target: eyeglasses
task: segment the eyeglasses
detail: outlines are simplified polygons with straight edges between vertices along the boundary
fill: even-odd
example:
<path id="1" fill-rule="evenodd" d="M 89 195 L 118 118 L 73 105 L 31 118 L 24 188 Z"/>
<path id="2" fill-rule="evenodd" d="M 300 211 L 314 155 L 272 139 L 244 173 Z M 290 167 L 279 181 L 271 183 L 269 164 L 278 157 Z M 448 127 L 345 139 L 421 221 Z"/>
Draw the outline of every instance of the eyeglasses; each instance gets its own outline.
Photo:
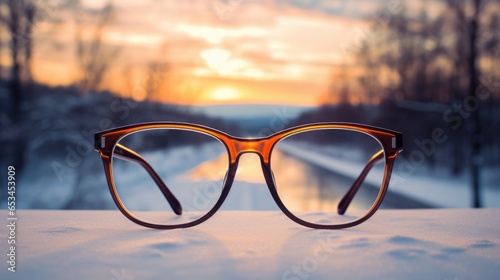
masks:
<path id="1" fill-rule="evenodd" d="M 208 127 L 186 123 L 159 122 L 138 124 L 102 131 L 95 134 L 95 147 L 102 159 L 109 188 L 113 199 L 119 209 L 128 219 L 142 226 L 159 229 L 185 228 L 197 225 L 207 220 L 222 206 L 235 179 L 241 155 L 248 153 L 257 153 L 265 181 L 276 204 L 290 219 L 306 227 L 321 229 L 340 229 L 355 226 L 365 221 L 374 214 L 381 204 L 388 188 L 391 174 L 397 155 L 402 149 L 402 133 L 360 124 L 342 123 L 318 123 L 290 128 L 267 137 L 254 139 L 235 137 Z M 242 181 L 242 187 L 251 194 L 257 184 L 254 179 L 259 175 L 251 170 Z M 238 203 L 248 201 L 248 195 L 242 194 Z"/>

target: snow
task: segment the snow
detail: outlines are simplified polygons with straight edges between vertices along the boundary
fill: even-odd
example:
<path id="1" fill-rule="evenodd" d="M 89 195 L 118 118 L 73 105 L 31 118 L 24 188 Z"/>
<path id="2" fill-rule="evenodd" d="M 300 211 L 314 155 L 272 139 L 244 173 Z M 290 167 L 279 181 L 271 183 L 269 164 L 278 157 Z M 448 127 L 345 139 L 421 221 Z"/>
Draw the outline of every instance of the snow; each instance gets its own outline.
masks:
<path id="1" fill-rule="evenodd" d="M 204 223 L 192 228 L 166 231 L 147 229 L 130 222 L 117 211 L 82 211 L 18 210 L 16 273 L 9 272 L 5 261 L 0 270 L 0 279 L 51 279 L 110 279 L 114 280 L 171 279 L 497 279 L 500 272 L 500 209 L 433 209 L 429 210 L 381 210 L 365 223 L 350 229 L 333 231 L 308 229 L 295 223 L 279 211 L 221 211 Z M 0 246 L 3 253 L 7 252 L 6 231 L 5 226 L 1 228 Z M 7 211 L 1 210 L 0 216 L 7 217 Z"/>

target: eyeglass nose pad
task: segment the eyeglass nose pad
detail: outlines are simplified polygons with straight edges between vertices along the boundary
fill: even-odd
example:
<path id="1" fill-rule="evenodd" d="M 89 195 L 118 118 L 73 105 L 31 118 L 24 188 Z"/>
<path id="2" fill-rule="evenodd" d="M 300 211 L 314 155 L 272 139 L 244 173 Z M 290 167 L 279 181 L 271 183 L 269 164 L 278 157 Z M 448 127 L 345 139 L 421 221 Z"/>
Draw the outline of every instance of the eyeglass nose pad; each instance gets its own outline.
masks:
<path id="1" fill-rule="evenodd" d="M 271 171 L 273 186 L 276 190 L 276 183 L 274 175 L 275 174 Z"/>
<path id="2" fill-rule="evenodd" d="M 238 165 L 238 161 L 237 161 L 234 163 L 229 165 L 228 169 L 225 174 L 224 180 L 224 184 L 225 186 L 230 185 L 232 185 L 233 182 L 235 177 Z"/>
<path id="3" fill-rule="evenodd" d="M 272 170 L 270 172 L 272 180 L 274 186 L 276 186 L 275 178 L 274 173 Z"/>
<path id="4" fill-rule="evenodd" d="M 225 183 L 227 179 L 228 175 L 228 171 L 226 171 L 223 181 Z"/>
<path id="5" fill-rule="evenodd" d="M 271 169 L 269 165 L 264 163 L 265 162 L 261 161 L 261 165 L 264 176 L 266 182 L 269 187 L 274 187 L 275 189 L 275 181 L 274 174 Z"/>

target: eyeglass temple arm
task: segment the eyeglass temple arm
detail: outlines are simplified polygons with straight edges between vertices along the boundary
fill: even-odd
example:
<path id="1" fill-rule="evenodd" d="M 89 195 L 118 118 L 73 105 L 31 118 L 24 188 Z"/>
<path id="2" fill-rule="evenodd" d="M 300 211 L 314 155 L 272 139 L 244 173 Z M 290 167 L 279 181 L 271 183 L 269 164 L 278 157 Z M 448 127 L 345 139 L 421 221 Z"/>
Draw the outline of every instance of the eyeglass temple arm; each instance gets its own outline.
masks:
<path id="1" fill-rule="evenodd" d="M 358 177 L 349 190 L 339 203 L 338 208 L 338 214 L 343 215 L 346 211 L 360 187 L 366 178 L 371 169 L 378 163 L 384 159 L 384 150 L 380 150 L 380 151 L 374 154 L 370 159 Z"/>
<path id="2" fill-rule="evenodd" d="M 114 156 L 121 159 L 136 163 L 142 166 L 148 173 L 155 182 L 175 213 L 178 215 L 182 215 L 182 206 L 178 200 L 168 188 L 151 166 L 147 162 L 143 157 L 136 152 L 120 144 L 117 144 L 114 151 Z"/>

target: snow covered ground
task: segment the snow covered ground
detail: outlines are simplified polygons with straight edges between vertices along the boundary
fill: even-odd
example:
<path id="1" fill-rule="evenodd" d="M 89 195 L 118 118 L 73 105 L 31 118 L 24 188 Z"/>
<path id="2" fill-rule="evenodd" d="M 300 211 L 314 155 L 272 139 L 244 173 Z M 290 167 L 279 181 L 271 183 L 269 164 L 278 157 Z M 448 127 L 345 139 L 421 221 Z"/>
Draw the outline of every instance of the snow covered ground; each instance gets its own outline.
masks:
<path id="1" fill-rule="evenodd" d="M 283 213 L 276 211 L 221 211 L 204 223 L 194 228 L 167 231 L 146 229 L 130 222 L 117 211 L 64 211 L 18 210 L 18 221 L 16 251 L 16 273 L 7 270 L 8 264 L 4 261 L 0 269 L 0 279 L 12 280 L 25 279 L 49 280 L 86 279 L 125 280 L 171 279 L 350 279 L 498 279 L 500 272 L 500 209 L 433 209 L 429 210 L 382 210 L 366 222 L 352 229 L 331 231 L 307 229 L 288 219 Z M 5 260 L 8 245 L 6 227 L 2 226 L 0 248 Z M 7 217 L 7 211 L 0 211 L 0 217 Z"/>

